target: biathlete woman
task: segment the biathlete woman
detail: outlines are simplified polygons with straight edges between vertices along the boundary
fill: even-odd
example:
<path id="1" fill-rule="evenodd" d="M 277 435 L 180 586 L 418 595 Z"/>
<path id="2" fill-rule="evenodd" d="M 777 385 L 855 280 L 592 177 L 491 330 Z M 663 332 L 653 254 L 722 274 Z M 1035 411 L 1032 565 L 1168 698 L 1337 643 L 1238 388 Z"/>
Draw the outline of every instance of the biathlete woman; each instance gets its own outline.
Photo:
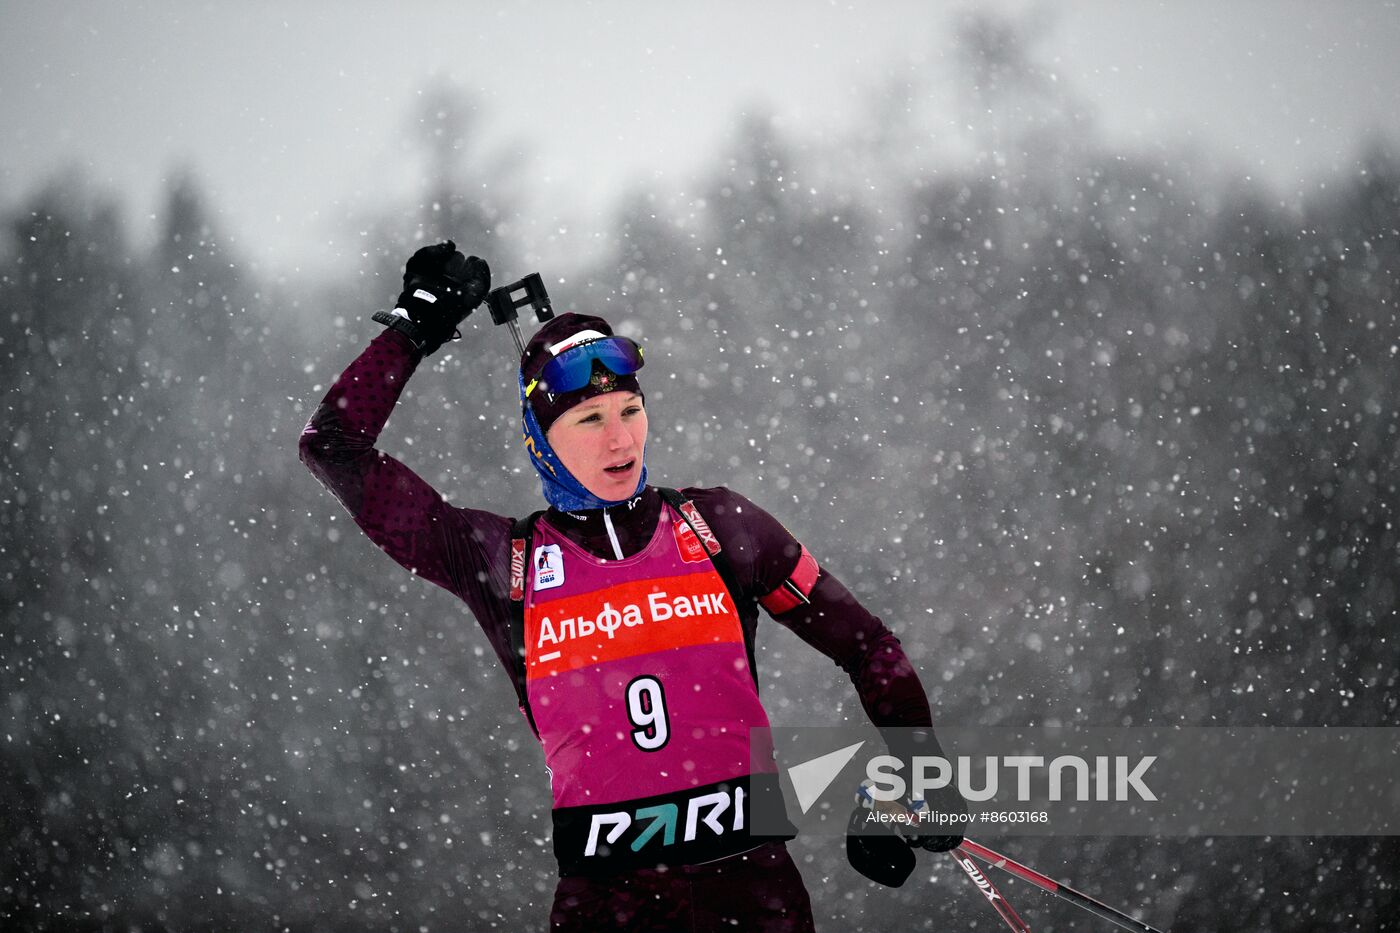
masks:
<path id="1" fill-rule="evenodd" d="M 450 504 L 411 469 L 375 448 L 376 439 L 418 363 L 446 342 L 489 290 L 488 265 L 446 243 L 420 249 L 408 262 L 397 307 L 374 316 L 388 325 L 334 382 L 300 438 L 300 457 L 378 547 L 408 570 L 452 592 L 469 606 L 514 685 L 526 719 L 542 746 L 552 789 L 553 843 L 561 874 L 550 916 L 551 930 L 813 930 L 810 900 L 783 840 L 749 832 L 752 794 L 775 785 L 772 762 L 750 762 L 750 730 L 769 726 L 755 686 L 754 641 L 759 606 L 847 672 L 875 726 L 931 727 L 930 710 L 921 682 L 894 635 L 770 514 L 727 487 L 664 489 L 649 484 L 645 460 L 649 416 L 638 380 L 643 350 L 600 318 L 567 312 L 546 323 L 529 341 L 519 366 L 524 442 L 550 508 L 524 520 Z M 958 845 L 959 836 L 923 836 L 922 845 L 940 852 Z"/>

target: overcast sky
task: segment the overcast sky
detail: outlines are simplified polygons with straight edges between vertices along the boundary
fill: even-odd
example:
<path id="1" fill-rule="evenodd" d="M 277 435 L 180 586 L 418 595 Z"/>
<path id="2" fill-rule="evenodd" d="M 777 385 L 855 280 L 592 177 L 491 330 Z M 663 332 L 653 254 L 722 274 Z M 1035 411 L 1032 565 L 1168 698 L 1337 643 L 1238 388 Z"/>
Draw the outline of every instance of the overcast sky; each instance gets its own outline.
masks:
<path id="1" fill-rule="evenodd" d="M 105 3 L 0 1 L 0 202 L 8 208 L 62 165 L 80 165 L 101 188 L 120 194 L 139 236 L 172 167 L 193 165 L 239 248 L 261 264 L 282 269 L 335 261 L 345 248 L 345 214 L 411 189 L 419 175 L 404 142 L 416 93 L 439 75 L 478 98 L 486 150 L 517 159 L 530 200 L 525 227 L 567 231 L 556 248 L 584 254 L 617 193 L 640 181 L 677 188 L 732 135 L 737 112 L 763 107 L 797 136 L 835 138 L 860 121 L 874 87 L 912 65 L 936 83 L 952 65 L 951 35 L 963 4 L 928 2 L 731 2 L 315 3 L 311 2 Z M 1035 6 L 1050 27 L 1039 51 L 1069 88 L 1090 101 L 1103 135 L 1123 148 L 1184 139 L 1266 180 L 1287 200 L 1327 173 L 1349 170 L 1361 133 L 1375 127 L 1400 140 L 1400 11 L 1394 2 L 1086 1 Z"/>

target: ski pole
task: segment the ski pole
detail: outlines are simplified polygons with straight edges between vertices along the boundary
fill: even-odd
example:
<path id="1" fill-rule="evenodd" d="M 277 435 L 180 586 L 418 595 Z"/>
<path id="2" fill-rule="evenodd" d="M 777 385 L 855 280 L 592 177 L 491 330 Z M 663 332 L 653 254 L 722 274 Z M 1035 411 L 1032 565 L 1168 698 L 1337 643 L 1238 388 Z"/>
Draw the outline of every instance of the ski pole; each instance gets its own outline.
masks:
<path id="1" fill-rule="evenodd" d="M 993 884 L 979 868 L 976 863 L 962 848 L 958 847 L 948 852 L 959 867 L 975 885 L 1010 928 L 1018 933 L 1030 933 L 1030 928 L 1018 915 Z"/>
<path id="2" fill-rule="evenodd" d="M 1030 928 L 1020 917 L 990 879 L 981 870 L 973 859 L 962 848 L 954 848 L 947 853 L 974 884 L 992 907 L 1015 933 L 1030 933 Z M 871 793 L 872 782 L 866 780 L 857 789 L 856 800 L 860 807 L 877 811 L 897 818 L 905 818 L 911 827 L 919 816 L 903 804 L 895 801 L 877 801 Z M 913 869 L 913 859 L 910 855 L 905 871 L 897 872 L 897 880 L 883 879 L 856 865 L 863 874 L 882 883 L 899 886 Z M 905 836 L 904 841 L 911 847 L 917 847 L 917 839 Z"/>
<path id="3" fill-rule="evenodd" d="M 1140 933 L 1164 933 L 1155 927 L 1138 920 L 1060 882 L 1054 880 L 1010 858 L 971 840 L 965 838 L 959 851 L 965 851 L 990 865 L 1029 882 L 1046 891 L 1122 928 Z"/>

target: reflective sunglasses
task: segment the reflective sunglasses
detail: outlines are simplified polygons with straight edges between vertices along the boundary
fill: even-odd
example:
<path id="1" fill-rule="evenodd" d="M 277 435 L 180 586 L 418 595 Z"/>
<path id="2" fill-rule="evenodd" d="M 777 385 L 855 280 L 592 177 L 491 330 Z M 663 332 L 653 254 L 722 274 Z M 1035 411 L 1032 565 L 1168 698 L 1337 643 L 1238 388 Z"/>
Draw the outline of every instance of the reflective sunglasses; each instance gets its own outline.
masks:
<path id="1" fill-rule="evenodd" d="M 630 375 L 638 371 L 644 364 L 642 347 L 627 337 L 611 336 L 587 341 L 567 349 L 547 362 L 538 377 L 525 388 L 528 398 L 537 387 L 550 394 L 561 394 L 583 388 L 590 382 L 595 359 L 616 376 Z"/>

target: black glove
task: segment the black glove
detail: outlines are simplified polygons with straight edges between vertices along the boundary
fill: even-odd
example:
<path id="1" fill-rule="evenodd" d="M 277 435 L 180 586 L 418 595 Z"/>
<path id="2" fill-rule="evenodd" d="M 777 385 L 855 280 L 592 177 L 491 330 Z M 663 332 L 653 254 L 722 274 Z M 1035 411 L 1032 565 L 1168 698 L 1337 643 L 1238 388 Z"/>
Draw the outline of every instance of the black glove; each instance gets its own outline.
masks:
<path id="1" fill-rule="evenodd" d="M 900 830 L 906 837 L 910 845 L 933 852 L 945 852 L 956 848 L 962 844 L 964 837 L 958 827 L 966 824 L 941 825 L 920 819 L 907 826 L 901 825 Z M 950 812 L 946 806 L 930 805 L 923 801 L 915 801 L 910 804 L 910 809 L 916 814 L 928 815 L 940 812 Z M 966 813 L 965 803 L 962 803 L 961 809 L 950 811 L 956 813 Z M 962 798 L 954 792 L 958 802 L 961 804 Z"/>
<path id="2" fill-rule="evenodd" d="M 875 812 L 864 805 L 857 805 L 848 821 L 846 843 L 848 861 L 860 873 L 871 880 L 888 887 L 900 887 L 915 869 L 915 854 L 909 843 L 888 825 L 875 821 L 871 815 Z"/>
<path id="3" fill-rule="evenodd" d="M 403 279 L 404 289 L 399 296 L 393 312 L 381 311 L 375 313 L 372 319 L 402 332 L 427 356 L 436 351 L 442 344 L 456 335 L 457 327 L 483 300 L 490 287 L 490 274 L 487 262 L 475 256 L 466 257 L 449 241 L 418 249 L 407 262 Z"/>
<path id="4" fill-rule="evenodd" d="M 968 810 L 966 802 L 953 784 L 932 791 L 926 801 L 904 799 L 901 804 L 917 818 L 908 823 L 897 824 L 897 828 L 909 841 L 909 845 L 935 852 L 951 851 L 962 843 Z M 893 728 L 881 731 L 891 754 L 907 765 L 917 756 L 936 757 L 948 759 L 931 728 Z M 910 772 L 902 768 L 907 778 Z"/>

